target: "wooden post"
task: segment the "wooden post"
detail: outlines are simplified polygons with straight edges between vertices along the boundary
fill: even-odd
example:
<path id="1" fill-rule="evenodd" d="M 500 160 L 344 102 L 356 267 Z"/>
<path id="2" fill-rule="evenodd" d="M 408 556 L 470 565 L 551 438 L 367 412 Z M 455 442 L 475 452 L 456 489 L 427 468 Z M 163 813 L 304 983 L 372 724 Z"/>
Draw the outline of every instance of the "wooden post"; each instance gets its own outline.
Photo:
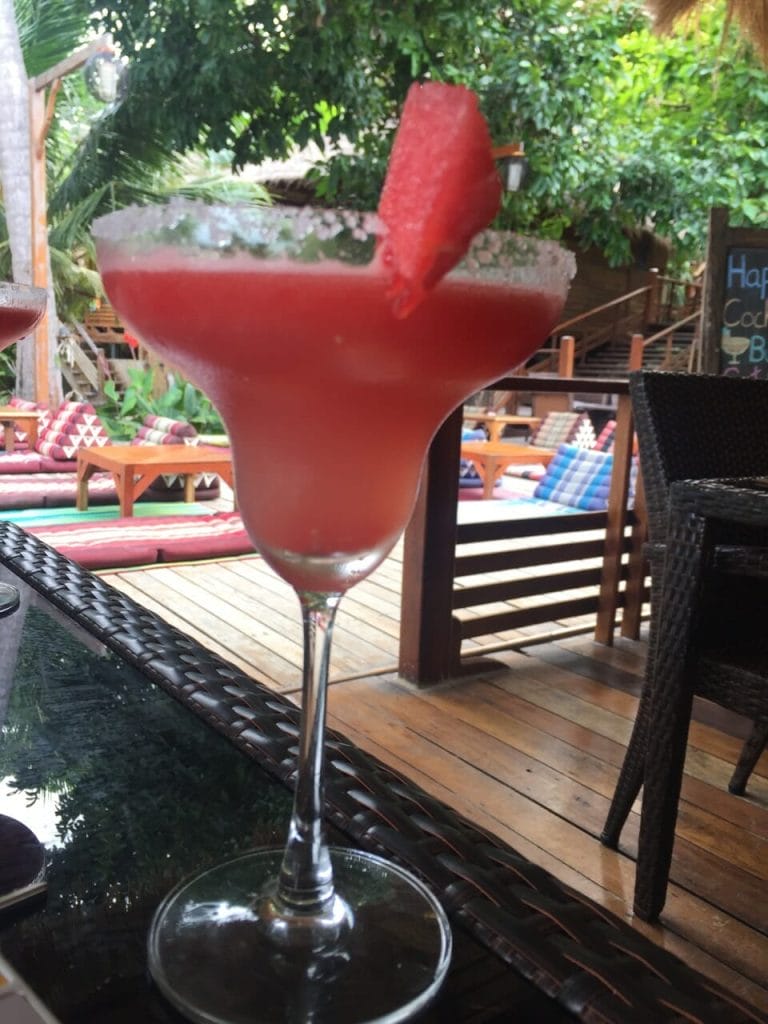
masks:
<path id="1" fill-rule="evenodd" d="M 459 654 L 453 635 L 452 606 L 457 520 L 457 496 L 459 473 L 459 452 L 464 410 L 460 406 L 443 424 L 430 446 L 415 510 L 405 533 L 404 544 L 399 665 L 399 674 L 412 682 L 423 684 L 435 683 L 456 674 L 459 669 Z"/>
<path id="2" fill-rule="evenodd" d="M 633 439 L 633 425 L 630 396 L 626 394 L 618 397 L 613 468 L 608 503 L 606 530 L 598 605 L 595 640 L 606 645 L 612 645 L 617 612 L 619 585 L 621 577 L 621 561 L 626 521 L 626 510 L 630 476 Z"/>
<path id="3" fill-rule="evenodd" d="M 628 372 L 641 369 L 643 364 L 644 352 L 644 336 L 641 334 L 633 334 L 631 337 Z"/>
<path id="4" fill-rule="evenodd" d="M 31 226 L 32 256 L 32 284 L 48 291 L 47 201 L 46 192 L 45 135 L 47 126 L 45 94 L 31 83 L 29 90 L 30 135 Z M 35 371 L 35 401 L 49 404 L 48 374 L 49 358 L 49 317 L 47 307 L 33 331 Z"/>
<path id="5" fill-rule="evenodd" d="M 661 282 L 658 268 L 651 268 L 648 272 L 648 289 L 644 312 L 644 330 L 650 325 L 658 323 L 659 313 L 659 308 L 660 290 Z"/>
<path id="6" fill-rule="evenodd" d="M 111 50 L 112 36 L 106 35 L 95 40 L 29 81 L 31 217 L 32 269 L 32 284 L 49 291 L 48 267 L 49 261 L 48 238 L 46 165 L 45 142 L 53 118 L 57 94 L 63 77 L 84 65 L 91 56 L 106 49 Z M 35 400 L 49 404 L 51 398 L 50 365 L 50 317 L 47 309 L 34 329 L 35 369 Z"/>
<path id="7" fill-rule="evenodd" d="M 561 378 L 572 378 L 574 375 L 575 353 L 575 338 L 570 335 L 563 335 L 560 340 L 558 367 L 558 376 Z"/>

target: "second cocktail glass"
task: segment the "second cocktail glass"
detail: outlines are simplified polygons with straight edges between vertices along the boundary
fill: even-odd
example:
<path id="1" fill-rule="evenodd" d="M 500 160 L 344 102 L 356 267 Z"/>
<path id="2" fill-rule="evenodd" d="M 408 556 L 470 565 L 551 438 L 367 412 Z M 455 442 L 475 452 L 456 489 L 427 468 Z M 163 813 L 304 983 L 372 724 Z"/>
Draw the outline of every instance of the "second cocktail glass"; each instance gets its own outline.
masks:
<path id="1" fill-rule="evenodd" d="M 22 338 L 31 331 L 43 315 L 46 305 L 47 294 L 45 289 L 23 284 L 0 282 L 0 350 Z"/>
<path id="2" fill-rule="evenodd" d="M 387 296 L 387 272 L 375 252 L 382 228 L 374 214 L 308 209 L 210 207 L 181 201 L 168 206 L 120 211 L 99 220 L 94 227 L 99 264 L 111 303 L 134 332 L 208 394 L 225 421 L 232 443 L 238 506 L 255 548 L 297 592 L 302 609 L 305 657 L 294 806 L 285 850 L 249 853 L 181 884 L 160 907 L 150 935 L 150 967 L 161 989 L 182 1012 L 195 1021 L 241 1024 L 247 1021 L 392 1022 L 409 1019 L 433 997 L 449 965 L 451 939 L 447 919 L 438 901 L 418 879 L 378 857 L 352 850 L 328 849 L 323 824 L 323 741 L 331 634 L 342 593 L 374 570 L 391 550 L 412 512 L 426 450 L 441 421 L 463 400 L 523 361 L 545 338 L 560 313 L 573 270 L 573 257 L 558 246 L 487 231 L 476 238 L 462 266 L 442 280 L 407 318 L 396 318 Z"/>

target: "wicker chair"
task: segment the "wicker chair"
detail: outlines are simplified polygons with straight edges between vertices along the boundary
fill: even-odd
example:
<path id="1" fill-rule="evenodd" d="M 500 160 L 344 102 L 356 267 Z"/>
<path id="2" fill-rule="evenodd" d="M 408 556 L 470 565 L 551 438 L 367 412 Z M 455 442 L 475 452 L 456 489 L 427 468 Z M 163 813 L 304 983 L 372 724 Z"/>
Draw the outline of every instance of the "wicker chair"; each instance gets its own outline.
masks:
<path id="1" fill-rule="evenodd" d="M 649 542 L 646 549 L 651 569 L 651 618 L 646 676 L 636 721 L 601 839 L 605 846 L 616 847 L 625 821 L 641 787 L 645 783 L 635 894 L 635 913 L 651 921 L 663 908 L 669 872 L 685 747 L 694 693 L 753 719 L 753 726 L 729 785 L 731 792 L 741 794 L 768 738 L 768 646 L 764 641 L 766 599 L 768 595 L 768 525 L 718 527 L 711 559 L 698 567 L 702 571 L 695 581 L 674 575 L 695 570 L 679 550 L 666 555 L 671 489 L 676 481 L 721 478 L 768 476 L 768 381 L 727 377 L 639 371 L 630 375 L 630 385 L 648 513 Z M 662 779 L 653 787 L 649 779 L 657 767 L 646 754 L 651 736 L 670 735 L 680 752 L 680 763 L 673 766 L 676 780 Z M 653 697 L 663 686 L 686 695 L 674 713 Z"/>

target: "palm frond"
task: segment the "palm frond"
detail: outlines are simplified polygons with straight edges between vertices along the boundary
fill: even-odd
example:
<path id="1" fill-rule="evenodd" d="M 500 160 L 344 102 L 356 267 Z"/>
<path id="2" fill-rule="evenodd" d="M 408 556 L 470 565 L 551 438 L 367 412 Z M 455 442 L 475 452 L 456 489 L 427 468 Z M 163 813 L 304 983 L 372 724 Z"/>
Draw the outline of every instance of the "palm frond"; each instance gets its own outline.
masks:
<path id="1" fill-rule="evenodd" d="M 104 197 L 110 190 L 110 184 L 106 183 L 86 196 L 78 203 L 59 213 L 51 224 L 49 235 L 51 245 L 61 250 L 73 249 L 83 244 L 88 234 L 92 221 L 104 204 Z"/>
<path id="2" fill-rule="evenodd" d="M 768 64 L 768 0 L 727 0 L 727 22 L 734 21 L 745 36 L 752 43 L 764 62 Z M 703 7 L 705 0 L 648 0 L 653 11 L 657 28 L 662 32 L 670 30 L 674 24 L 684 17 L 692 14 Z"/>
<path id="3" fill-rule="evenodd" d="M 73 257 L 72 253 L 50 246 L 51 269 L 55 287 L 56 308 L 61 319 L 66 322 L 82 318 L 94 299 L 103 297 L 103 289 L 100 276 L 97 271 L 83 264 Z"/>
<path id="4" fill-rule="evenodd" d="M 27 71 L 30 76 L 36 75 L 59 62 L 80 46 L 92 32 L 88 30 L 93 21 L 93 5 L 86 0 L 13 0 L 20 41 L 24 54 Z"/>

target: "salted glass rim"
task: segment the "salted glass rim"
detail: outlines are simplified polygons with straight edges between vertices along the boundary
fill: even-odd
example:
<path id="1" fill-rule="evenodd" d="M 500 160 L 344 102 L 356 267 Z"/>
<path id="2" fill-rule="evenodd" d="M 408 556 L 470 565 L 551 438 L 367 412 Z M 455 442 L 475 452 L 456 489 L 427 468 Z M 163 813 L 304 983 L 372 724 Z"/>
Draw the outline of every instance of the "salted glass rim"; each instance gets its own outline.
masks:
<path id="1" fill-rule="evenodd" d="M 16 282 L 10 282 L 0 281 L 0 307 L 7 308 L 28 308 L 31 302 L 37 306 L 43 307 L 47 296 L 47 290 L 37 286 Z"/>
<path id="2" fill-rule="evenodd" d="M 305 206 L 211 203 L 178 197 L 164 203 L 128 206 L 97 218 L 91 226 L 99 257 L 99 243 L 119 253 L 146 253 L 149 249 L 165 247 L 225 255 L 248 253 L 258 258 L 281 258 L 315 264 L 326 259 L 365 265 L 372 260 L 374 240 L 387 230 L 375 212 Z M 452 274 L 461 273 L 553 288 L 567 288 L 576 272 L 575 256 L 559 242 L 502 230 L 484 229 L 472 239 L 466 254 Z"/>

